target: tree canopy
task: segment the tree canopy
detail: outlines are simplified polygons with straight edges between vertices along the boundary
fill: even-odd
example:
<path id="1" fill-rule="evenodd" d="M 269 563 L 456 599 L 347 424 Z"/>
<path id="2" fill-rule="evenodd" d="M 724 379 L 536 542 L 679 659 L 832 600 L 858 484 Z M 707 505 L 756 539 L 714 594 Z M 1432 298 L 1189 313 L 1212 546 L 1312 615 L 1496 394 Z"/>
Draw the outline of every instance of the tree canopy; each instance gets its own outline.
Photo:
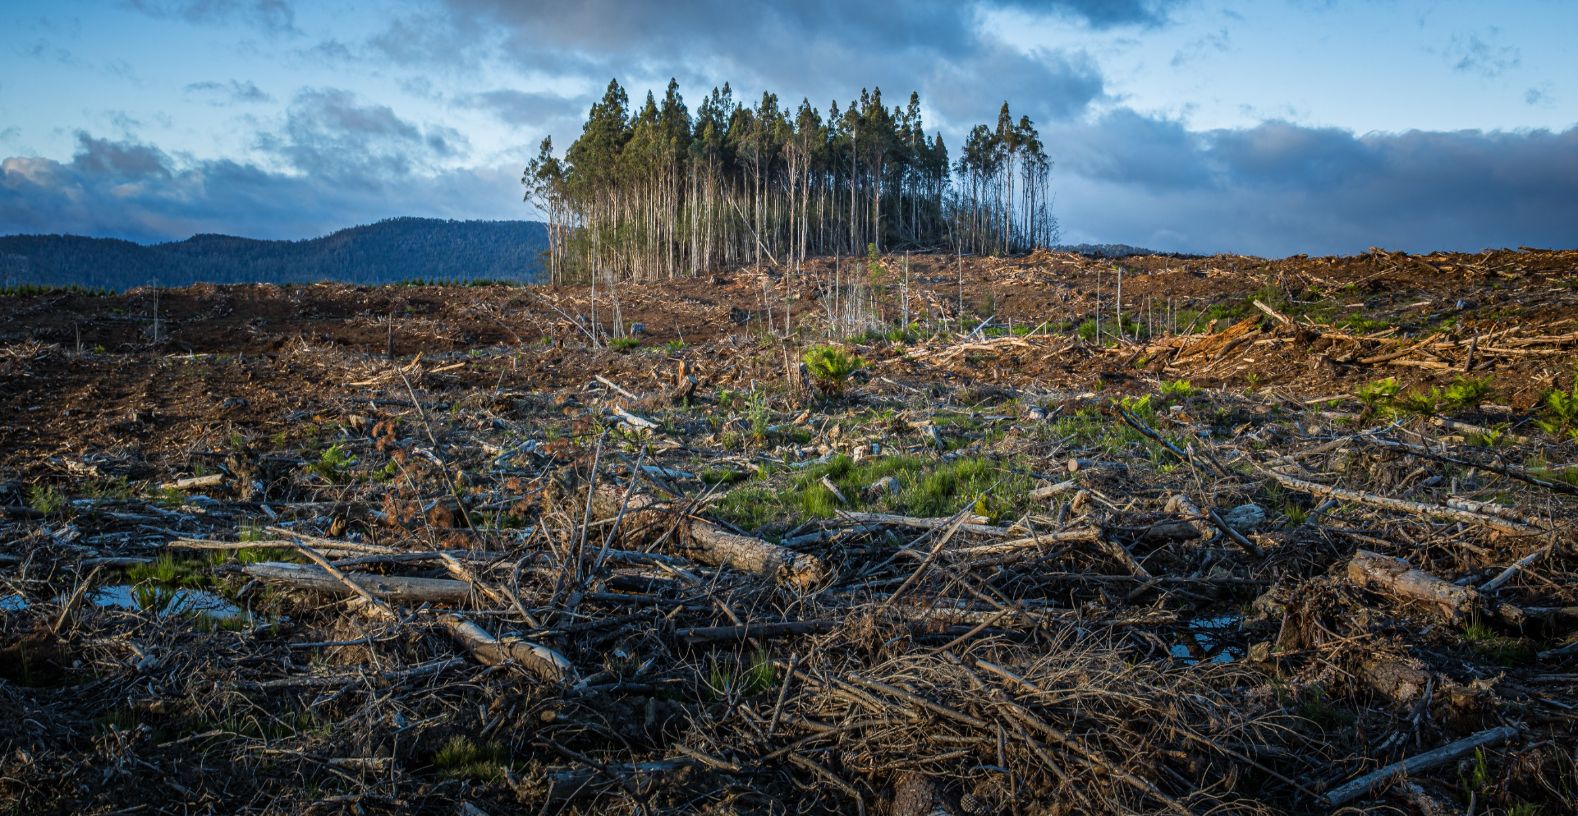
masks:
<path id="1" fill-rule="evenodd" d="M 771 260 L 792 265 L 809 256 L 838 253 L 863 254 L 870 244 L 881 250 L 946 248 L 969 252 L 1014 252 L 1055 242 L 1057 233 L 1049 186 L 1051 164 L 1030 118 L 1014 120 L 1005 101 L 995 126 L 976 125 L 955 165 L 940 134 L 926 133 L 918 94 L 912 92 L 904 106 L 886 107 L 880 89 L 864 90 L 844 107 L 833 101 L 824 114 L 803 98 L 792 110 L 769 92 L 753 103 L 737 101 L 729 84 L 713 89 L 691 113 L 673 79 L 660 99 L 650 92 L 633 113 L 627 92 L 614 80 L 589 112 L 580 135 L 559 159 L 549 138 L 522 174 L 527 197 L 549 217 L 549 274 L 555 279 L 586 278 L 594 271 L 614 279 L 649 279 L 696 274 L 718 266 Z"/>

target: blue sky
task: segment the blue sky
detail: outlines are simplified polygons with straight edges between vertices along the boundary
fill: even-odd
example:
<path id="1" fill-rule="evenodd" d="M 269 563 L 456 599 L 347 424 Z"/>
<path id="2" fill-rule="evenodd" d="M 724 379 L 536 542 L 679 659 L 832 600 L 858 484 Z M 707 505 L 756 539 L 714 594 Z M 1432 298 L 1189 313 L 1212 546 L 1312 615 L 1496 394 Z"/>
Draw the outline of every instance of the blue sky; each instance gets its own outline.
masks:
<path id="1" fill-rule="evenodd" d="M 875 84 L 895 100 L 919 89 L 927 122 L 956 146 L 962 129 L 993 118 L 1002 99 L 1037 120 L 1055 164 L 1056 209 L 1068 241 L 1127 242 L 1161 249 L 1269 254 L 1355 252 L 1372 245 L 1411 250 L 1578 244 L 1578 3 L 1563 0 L 1401 2 L 1385 0 L 1000 0 L 984 3 L 713 0 L 664 4 L 593 0 L 573 4 L 490 0 L 295 3 L 290 0 L 137 0 L 78 2 L 11 0 L 0 35 L 0 232 L 71 232 L 156 242 L 202 231 L 297 239 L 384 217 L 520 218 L 534 215 L 519 201 L 519 171 L 544 134 L 567 146 L 593 96 L 615 76 L 637 97 L 676 76 L 691 102 L 726 79 L 746 98 L 770 89 L 787 102 L 842 103 Z"/>

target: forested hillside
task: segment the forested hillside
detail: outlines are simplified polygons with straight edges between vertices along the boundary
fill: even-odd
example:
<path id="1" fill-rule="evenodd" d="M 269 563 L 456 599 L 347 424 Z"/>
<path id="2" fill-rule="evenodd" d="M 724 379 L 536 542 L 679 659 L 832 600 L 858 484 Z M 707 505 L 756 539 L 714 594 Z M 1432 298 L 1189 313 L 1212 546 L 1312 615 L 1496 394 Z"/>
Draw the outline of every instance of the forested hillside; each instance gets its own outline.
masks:
<path id="1" fill-rule="evenodd" d="M 121 240 L 64 235 L 20 235 L 0 237 L 0 285 L 72 285 L 119 290 L 144 285 L 179 286 L 197 283 L 232 283 L 253 282 L 304 283 L 328 280 L 362 284 L 382 284 L 416 279 L 450 281 L 493 279 L 530 282 L 538 279 L 547 238 L 543 223 L 527 221 L 454 221 L 414 218 L 398 218 L 346 229 L 319 238 L 297 241 L 257 240 L 211 233 L 165 244 L 143 245 Z"/>
<path id="2" fill-rule="evenodd" d="M 728 84 L 704 97 L 693 117 L 672 79 L 661 102 L 650 93 L 633 115 L 624 89 L 612 81 L 602 99 L 591 108 L 581 134 L 560 158 L 547 138 L 523 175 L 527 198 L 549 215 L 551 277 L 585 279 L 590 269 L 612 280 L 672 277 L 744 262 L 776 261 L 792 267 L 807 256 L 903 249 L 946 249 L 985 253 L 1015 252 L 1056 243 L 1058 228 L 1051 211 L 1050 160 L 1029 117 L 1014 118 L 1004 101 L 994 123 L 974 126 L 954 163 L 940 134 L 925 132 L 919 96 L 912 92 L 905 107 L 885 107 L 880 89 L 865 91 L 842 108 L 835 101 L 824 114 L 805 99 L 791 110 L 768 92 L 754 105 L 737 103 Z"/>

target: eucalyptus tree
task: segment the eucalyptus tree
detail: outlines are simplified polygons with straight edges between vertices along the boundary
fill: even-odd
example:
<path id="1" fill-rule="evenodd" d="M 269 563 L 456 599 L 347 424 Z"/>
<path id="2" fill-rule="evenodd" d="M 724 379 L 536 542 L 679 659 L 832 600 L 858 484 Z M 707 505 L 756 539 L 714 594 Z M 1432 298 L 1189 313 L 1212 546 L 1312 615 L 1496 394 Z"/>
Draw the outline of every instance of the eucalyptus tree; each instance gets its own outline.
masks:
<path id="1" fill-rule="evenodd" d="M 578 279 L 605 282 L 691 275 L 724 265 L 772 262 L 792 270 L 812 255 L 942 247 L 971 252 L 1018 252 L 1056 239 L 1056 220 L 1050 217 L 1049 163 L 1038 134 L 1027 116 L 1014 121 L 1005 102 L 995 125 L 972 128 L 955 165 L 940 134 L 927 135 L 919 95 L 911 92 L 905 106 L 885 107 L 880 88 L 865 89 L 843 108 L 835 100 L 824 114 L 804 98 L 791 110 L 769 91 L 752 104 L 738 103 L 729 84 L 710 90 L 692 114 L 672 79 L 660 99 L 650 92 L 633 114 L 625 90 L 614 80 L 589 111 L 581 134 L 559 160 L 546 139 L 522 176 L 527 198 L 549 217 L 549 268 L 553 280 Z"/>

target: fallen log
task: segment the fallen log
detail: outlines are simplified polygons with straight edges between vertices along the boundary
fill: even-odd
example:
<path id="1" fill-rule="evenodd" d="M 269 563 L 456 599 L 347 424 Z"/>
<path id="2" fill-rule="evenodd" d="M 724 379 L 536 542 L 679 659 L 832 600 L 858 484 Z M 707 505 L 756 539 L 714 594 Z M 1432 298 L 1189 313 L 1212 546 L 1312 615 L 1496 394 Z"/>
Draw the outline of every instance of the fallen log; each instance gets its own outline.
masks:
<path id="1" fill-rule="evenodd" d="M 837 518 L 862 525 L 883 525 L 928 530 L 934 530 L 948 526 L 955 521 L 955 517 L 916 517 L 893 514 L 866 512 L 840 512 Z M 1001 537 L 1013 534 L 1013 529 L 988 524 L 985 517 L 966 513 L 958 527 L 960 531 L 976 534 Z"/>
<path id="2" fill-rule="evenodd" d="M 1541 536 L 1547 532 L 1528 520 L 1515 520 L 1486 515 L 1452 507 L 1394 498 L 1381 495 L 1320 484 L 1268 469 L 1262 471 L 1269 477 L 1288 488 L 1328 498 L 1355 502 L 1385 509 L 1473 524 L 1515 535 Z"/>
<path id="3" fill-rule="evenodd" d="M 407 603 L 462 603 L 472 596 L 472 588 L 467 583 L 458 580 L 376 575 L 361 573 L 344 573 L 345 578 L 380 600 Z M 295 588 L 337 595 L 349 595 L 356 594 L 336 577 L 317 565 L 283 562 L 260 562 L 239 567 L 242 573 L 261 580 L 285 584 Z"/>
<path id="4" fill-rule="evenodd" d="M 825 564 L 814 555 L 799 553 L 761 539 L 729 532 L 713 522 L 692 515 L 681 520 L 671 545 L 680 554 L 705 564 L 733 569 L 770 578 L 791 587 L 805 589 L 821 581 L 827 573 Z M 635 492 L 626 499 L 626 491 L 604 484 L 593 492 L 593 509 L 604 516 L 613 517 L 623 512 L 622 533 L 661 528 L 665 519 L 665 503 L 650 495 Z"/>
<path id="5" fill-rule="evenodd" d="M 162 483 L 159 487 L 163 490 L 175 490 L 179 491 L 215 487 L 223 483 L 224 475 L 219 473 L 200 476 L 193 476 Z"/>
<path id="6" fill-rule="evenodd" d="M 1449 621 L 1456 621 L 1476 608 L 1479 598 L 1478 592 L 1471 587 L 1456 585 L 1411 566 L 1405 560 L 1359 549 L 1348 563 L 1347 572 L 1349 580 L 1359 586 L 1379 590 L 1408 601 L 1418 601 L 1434 605 Z"/>
<path id="7" fill-rule="evenodd" d="M 1511 726 L 1501 726 L 1483 731 L 1432 750 L 1383 767 L 1335 788 L 1324 794 L 1325 803 L 1331 807 L 1337 807 L 1366 794 L 1378 785 L 1402 775 L 1410 775 L 1434 768 L 1468 755 L 1477 749 L 1503 742 L 1518 734 L 1518 729 Z"/>
<path id="8" fill-rule="evenodd" d="M 515 637 L 496 638 L 474 622 L 453 614 L 441 615 L 439 620 L 453 638 L 482 663 L 495 666 L 515 665 L 549 683 L 564 683 L 577 681 L 578 675 L 573 665 L 560 653 L 548 647 Z"/>

